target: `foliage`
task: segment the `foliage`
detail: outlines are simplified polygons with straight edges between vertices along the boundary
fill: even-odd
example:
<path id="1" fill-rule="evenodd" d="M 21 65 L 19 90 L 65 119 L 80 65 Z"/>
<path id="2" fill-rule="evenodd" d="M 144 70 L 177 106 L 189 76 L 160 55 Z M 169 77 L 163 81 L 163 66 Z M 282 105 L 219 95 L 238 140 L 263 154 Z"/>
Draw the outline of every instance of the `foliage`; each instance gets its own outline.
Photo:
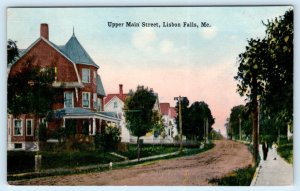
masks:
<path id="1" fill-rule="evenodd" d="M 52 109 L 52 105 L 55 101 L 55 92 L 52 86 L 54 79 L 54 72 L 53 68 L 45 68 L 41 69 L 38 67 L 33 67 L 29 62 L 22 70 L 14 75 L 10 75 L 8 79 L 8 112 L 13 115 L 17 116 L 24 113 L 30 113 L 34 114 L 39 117 L 46 117 L 50 113 Z"/>
<path id="2" fill-rule="evenodd" d="M 38 126 L 38 131 L 39 141 L 45 142 L 47 139 L 47 131 L 46 124 L 44 123 L 40 123 L 39 128 Z"/>
<path id="3" fill-rule="evenodd" d="M 153 108 L 156 101 L 156 97 L 153 92 L 152 90 L 148 90 L 148 88 L 142 88 L 138 87 L 136 91 L 132 94 L 134 95 L 128 97 L 125 102 L 125 114 L 127 123 L 127 127 L 131 133 L 133 135 L 139 137 L 143 136 L 152 129 L 156 121 L 153 121 L 154 117 L 152 116 L 154 115 Z"/>
<path id="4" fill-rule="evenodd" d="M 236 140 L 237 139 L 239 138 L 239 125 L 241 125 L 242 137 L 249 137 L 251 134 L 251 117 L 249 113 L 249 111 L 247 107 L 243 105 L 237 105 L 239 106 L 234 106 L 231 110 L 229 121 L 229 125 L 230 124 L 227 129 L 228 133 L 229 136 L 233 138 L 234 136 Z"/>
<path id="5" fill-rule="evenodd" d="M 148 90 L 148 88 L 144 88 L 143 86 L 138 86 L 136 92 L 132 92 L 132 95 L 128 97 L 127 98 L 125 102 L 125 115 L 127 124 L 127 128 L 128 128 L 132 135 L 137 136 L 138 149 L 137 152 L 138 158 L 139 160 L 140 149 L 139 144 L 140 146 L 140 137 L 145 135 L 145 134 L 153 129 L 155 124 L 157 124 L 156 118 L 155 118 L 153 110 L 157 97 L 152 90 Z"/>
<path id="6" fill-rule="evenodd" d="M 187 97 L 181 97 L 181 110 L 182 128 L 182 134 L 185 135 L 190 133 L 189 127 L 190 129 L 189 120 L 189 101 Z M 180 133 L 179 118 L 179 102 L 177 102 L 175 108 L 178 115 L 177 114 L 176 121 L 178 131 L 178 133 Z"/>
<path id="7" fill-rule="evenodd" d="M 17 42 L 10 39 L 7 42 L 7 64 L 10 65 L 12 64 L 18 59 L 19 55 L 19 50 L 16 43 L 17 43 Z"/>
<path id="8" fill-rule="evenodd" d="M 106 164 L 110 162 L 117 162 L 122 160 L 108 153 L 107 152 L 104 156 L 102 152 L 88 151 L 72 152 L 68 151 L 60 152 L 51 152 L 43 151 L 40 153 L 42 156 L 42 169 L 46 169 L 59 168 L 63 167 L 65 168 L 99 164 Z M 34 158 L 35 152 L 15 151 L 8 151 L 8 173 L 30 172 L 34 171 Z"/>
<path id="9" fill-rule="evenodd" d="M 239 169 L 221 178 L 214 178 L 209 180 L 209 183 L 214 184 L 216 184 L 220 186 L 250 186 L 252 179 L 256 169 L 255 167 L 247 167 L 245 168 Z"/>
<path id="10" fill-rule="evenodd" d="M 189 139 L 198 140 L 202 140 L 204 135 L 204 129 L 206 121 L 207 119 L 208 121 L 208 127 L 209 133 L 212 129 L 212 125 L 213 125 L 215 121 L 212 115 L 208 105 L 203 101 L 198 102 L 198 101 L 194 102 L 189 108 L 189 102 L 188 98 L 184 97 L 182 97 L 181 106 L 182 112 L 182 127 L 183 135 L 184 135 Z M 177 116 L 176 120 L 178 131 L 179 129 L 179 116 Z M 179 106 L 177 101 L 176 107 L 177 111 L 177 114 L 178 112 Z"/>
<path id="11" fill-rule="evenodd" d="M 211 134 L 211 139 L 214 140 L 219 140 L 223 139 L 223 137 L 219 129 L 218 133 L 216 130 L 212 129 Z"/>
<path id="12" fill-rule="evenodd" d="M 66 122 L 65 123 L 64 136 L 68 138 L 71 137 L 73 137 L 76 133 L 76 126 L 77 124 L 76 119 L 68 119 L 64 121 Z"/>
<path id="13" fill-rule="evenodd" d="M 94 137 L 95 144 L 95 148 L 97 151 L 101 151 L 116 150 L 119 143 L 120 143 L 121 139 L 120 137 L 121 133 L 120 129 L 116 127 L 110 126 L 106 126 L 105 129 L 104 133 L 100 134 L 96 134 Z"/>
<path id="14" fill-rule="evenodd" d="M 178 151 L 178 147 L 171 145 L 150 145 L 144 144 L 140 154 L 140 157 L 145 157 L 157 155 L 163 154 L 170 153 Z M 122 151 L 124 152 L 119 151 L 118 153 L 129 158 L 130 159 L 135 159 L 137 158 L 136 154 L 137 150 L 137 145 L 135 144 L 130 144 L 128 148 L 128 151 Z"/>
<path id="15" fill-rule="evenodd" d="M 204 136 L 204 129 L 206 126 L 206 119 L 208 123 L 208 132 L 211 132 L 212 128 L 212 124 L 213 125 L 215 121 L 212 115 L 208 105 L 204 101 L 198 102 L 196 101 L 190 106 L 189 111 L 189 116 L 188 116 L 190 123 L 190 132 L 185 134 L 188 137 L 193 137 L 194 139 L 201 140 Z"/>
<path id="16" fill-rule="evenodd" d="M 282 142 L 281 140 L 279 146 L 277 150 L 279 155 L 285 159 L 288 163 L 293 164 L 293 141 L 287 141 L 282 140 Z"/>
<path id="17" fill-rule="evenodd" d="M 17 151 L 8 151 L 7 154 L 7 172 L 8 174 L 13 173 L 17 173 L 29 171 L 34 171 L 35 160 L 34 155 L 37 153 L 33 152 Z"/>
<path id="18" fill-rule="evenodd" d="M 265 24 L 266 28 L 266 38 L 268 45 L 268 54 L 270 58 L 270 62 L 265 64 L 267 65 L 264 69 L 263 74 L 266 82 L 266 86 L 264 94 L 265 100 L 264 98 L 265 113 L 273 118 L 278 118 L 283 121 L 287 123 L 292 123 L 293 119 L 293 45 L 294 33 L 293 16 L 294 18 L 293 10 L 289 10 L 282 16 L 271 21 L 269 21 Z"/>
<path id="19" fill-rule="evenodd" d="M 252 117 L 252 124 L 254 151 L 254 158 L 256 159 L 258 155 L 258 99 L 260 99 L 260 113 L 263 114 L 265 119 L 271 119 L 277 121 L 277 124 L 282 122 L 288 124 L 292 124 L 293 120 L 293 10 L 288 10 L 283 17 L 276 18 L 264 25 L 266 26 L 266 37 L 262 39 L 252 39 L 248 40 L 248 44 L 244 53 L 239 54 L 238 60 L 239 64 L 238 72 L 234 79 L 238 80 L 237 90 L 241 96 L 246 96 L 247 106 L 250 109 Z M 279 127 L 273 127 L 271 130 L 273 132 L 281 129 Z"/>

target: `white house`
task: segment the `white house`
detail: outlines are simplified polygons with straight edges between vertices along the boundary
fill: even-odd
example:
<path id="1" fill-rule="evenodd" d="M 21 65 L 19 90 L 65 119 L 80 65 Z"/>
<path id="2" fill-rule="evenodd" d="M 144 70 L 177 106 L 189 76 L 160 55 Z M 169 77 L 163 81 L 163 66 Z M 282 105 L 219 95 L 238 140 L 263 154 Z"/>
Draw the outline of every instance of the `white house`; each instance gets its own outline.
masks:
<path id="1" fill-rule="evenodd" d="M 177 115 L 176 110 L 174 107 L 170 107 L 170 104 L 168 103 L 160 103 L 160 111 L 161 113 L 164 126 L 166 135 L 165 138 L 164 142 L 173 142 L 176 135 L 178 135 L 178 133 L 176 125 L 176 117 Z"/>
<path id="2" fill-rule="evenodd" d="M 124 109 L 125 100 L 128 94 L 124 94 L 123 91 L 123 86 L 121 83 L 119 86 L 119 93 L 111 94 L 107 94 L 107 95 L 104 100 L 104 111 L 108 111 L 117 113 L 119 119 L 121 119 L 120 123 L 119 121 L 119 126 L 121 130 L 121 142 L 129 142 L 130 140 L 130 135 L 129 131 L 126 127 L 125 117 L 123 107 Z"/>

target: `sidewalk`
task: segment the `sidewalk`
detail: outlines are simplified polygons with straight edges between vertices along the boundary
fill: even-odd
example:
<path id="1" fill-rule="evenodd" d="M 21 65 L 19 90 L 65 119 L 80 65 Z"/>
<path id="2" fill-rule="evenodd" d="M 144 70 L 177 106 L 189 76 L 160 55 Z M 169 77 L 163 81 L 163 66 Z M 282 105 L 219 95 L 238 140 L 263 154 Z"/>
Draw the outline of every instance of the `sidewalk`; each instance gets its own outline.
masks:
<path id="1" fill-rule="evenodd" d="M 293 185 L 293 166 L 285 161 L 278 155 L 276 156 L 277 160 L 273 160 L 274 156 L 271 148 L 269 150 L 266 162 L 263 160 L 263 156 L 261 144 L 259 147 L 259 151 L 261 158 L 261 160 L 255 176 L 253 180 L 252 181 L 251 186 L 289 186 Z"/>

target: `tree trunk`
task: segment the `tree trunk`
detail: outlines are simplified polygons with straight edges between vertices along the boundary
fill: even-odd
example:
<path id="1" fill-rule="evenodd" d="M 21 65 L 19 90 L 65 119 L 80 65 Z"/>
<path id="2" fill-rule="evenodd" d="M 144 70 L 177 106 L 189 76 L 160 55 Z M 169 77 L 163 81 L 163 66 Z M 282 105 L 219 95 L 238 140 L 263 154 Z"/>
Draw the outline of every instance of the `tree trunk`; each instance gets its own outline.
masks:
<path id="1" fill-rule="evenodd" d="M 137 138 L 137 154 L 138 162 L 140 159 L 140 140 L 138 136 Z"/>
<path id="2" fill-rule="evenodd" d="M 258 160 L 259 149 L 258 146 L 258 111 L 257 104 L 256 104 L 255 103 L 255 108 L 253 108 L 252 113 L 252 118 L 253 122 L 252 127 L 253 145 L 253 163 L 256 167 Z M 257 103 L 257 100 L 256 102 Z"/>

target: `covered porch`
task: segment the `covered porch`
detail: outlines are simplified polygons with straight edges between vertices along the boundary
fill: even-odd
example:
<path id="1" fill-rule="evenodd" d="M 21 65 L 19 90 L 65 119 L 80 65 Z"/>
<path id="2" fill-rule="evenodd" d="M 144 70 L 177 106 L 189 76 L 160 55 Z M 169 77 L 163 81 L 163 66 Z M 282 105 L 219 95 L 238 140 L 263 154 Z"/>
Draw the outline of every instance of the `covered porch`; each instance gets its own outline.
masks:
<path id="1" fill-rule="evenodd" d="M 115 112 L 96 112 L 91 110 L 80 108 L 65 108 L 56 111 L 56 117 L 62 120 L 62 127 L 65 127 L 68 121 L 72 120 L 76 122 L 75 127 L 76 125 L 76 134 L 96 135 L 97 133 L 101 134 L 105 129 L 106 126 L 113 126 L 117 128 L 119 128 L 119 124 L 120 120 Z"/>

